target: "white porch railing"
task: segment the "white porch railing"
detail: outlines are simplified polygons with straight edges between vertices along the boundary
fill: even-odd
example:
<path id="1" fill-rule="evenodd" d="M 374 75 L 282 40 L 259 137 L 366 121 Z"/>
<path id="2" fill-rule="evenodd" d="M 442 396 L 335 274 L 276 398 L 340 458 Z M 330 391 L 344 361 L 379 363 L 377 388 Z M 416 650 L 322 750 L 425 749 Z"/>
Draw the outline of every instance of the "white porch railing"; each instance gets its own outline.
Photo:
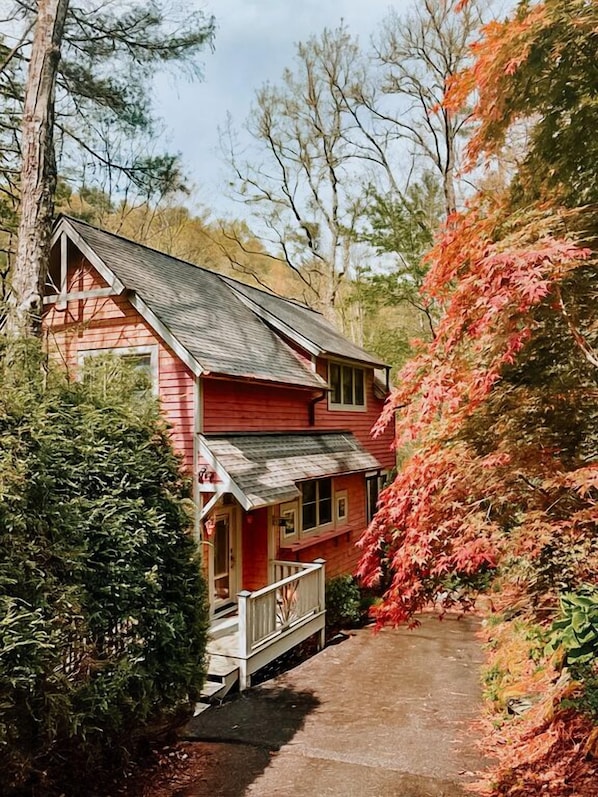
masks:
<path id="1" fill-rule="evenodd" d="M 251 673 L 268 662 L 290 649 L 314 633 L 320 632 L 320 644 L 324 643 L 325 595 L 325 561 L 320 559 L 308 564 L 278 561 L 273 562 L 275 582 L 255 592 L 244 591 L 238 594 L 240 673 L 240 688 L 244 689 L 248 684 Z"/>

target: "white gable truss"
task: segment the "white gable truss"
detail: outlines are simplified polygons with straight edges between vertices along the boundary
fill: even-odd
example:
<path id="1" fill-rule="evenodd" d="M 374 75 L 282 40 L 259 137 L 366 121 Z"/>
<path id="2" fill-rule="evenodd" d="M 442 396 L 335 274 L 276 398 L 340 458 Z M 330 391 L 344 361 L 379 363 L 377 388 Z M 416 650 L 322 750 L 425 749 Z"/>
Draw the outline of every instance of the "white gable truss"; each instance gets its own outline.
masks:
<path id="1" fill-rule="evenodd" d="M 44 298 L 44 304 L 54 304 L 63 309 L 67 300 L 87 299 L 120 295 L 126 291 L 126 287 L 90 246 L 83 239 L 66 218 L 62 218 L 57 225 L 51 241 L 52 248 L 59 242 L 61 255 L 60 266 L 60 289 L 58 293 Z M 176 354 L 195 376 L 201 376 L 206 371 L 139 296 L 134 292 L 129 292 L 127 297 L 131 304 L 154 331 Z M 98 288 L 87 291 L 67 292 L 67 240 L 73 243 L 108 284 L 106 288 Z"/>

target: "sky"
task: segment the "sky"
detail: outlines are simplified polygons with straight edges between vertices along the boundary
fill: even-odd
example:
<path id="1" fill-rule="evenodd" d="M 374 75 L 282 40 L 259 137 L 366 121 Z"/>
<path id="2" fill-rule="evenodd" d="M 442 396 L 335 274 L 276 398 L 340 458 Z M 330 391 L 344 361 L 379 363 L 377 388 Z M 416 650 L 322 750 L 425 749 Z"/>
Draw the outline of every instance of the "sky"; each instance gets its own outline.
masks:
<path id="1" fill-rule="evenodd" d="M 223 127 L 229 111 L 237 127 L 241 126 L 249 112 L 255 91 L 266 81 L 277 82 L 285 67 L 292 65 L 295 43 L 320 33 L 326 27 L 335 28 L 343 18 L 352 34 L 358 35 L 361 43 L 366 46 L 374 29 L 390 8 L 389 0 L 208 0 L 202 5 L 207 14 L 214 14 L 217 26 L 213 54 L 206 49 L 204 59 L 204 80 L 190 83 L 173 75 L 157 76 L 156 81 L 155 108 L 167 127 L 162 141 L 167 150 L 181 153 L 184 170 L 194 187 L 193 196 L 199 204 L 212 209 L 217 214 L 234 214 L 235 206 L 225 196 L 227 179 L 219 148 L 218 127 Z M 398 11 L 411 5 L 407 0 L 397 0 L 393 5 Z"/>

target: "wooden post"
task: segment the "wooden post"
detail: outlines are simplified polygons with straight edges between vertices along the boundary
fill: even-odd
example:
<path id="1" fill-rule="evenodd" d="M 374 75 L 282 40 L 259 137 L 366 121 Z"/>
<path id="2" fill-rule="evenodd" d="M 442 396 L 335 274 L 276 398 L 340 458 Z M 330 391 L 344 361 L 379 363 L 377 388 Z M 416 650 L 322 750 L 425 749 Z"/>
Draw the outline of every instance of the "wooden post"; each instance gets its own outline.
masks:
<path id="1" fill-rule="evenodd" d="M 325 612 L 326 608 L 325 589 L 325 567 L 326 561 L 321 558 L 314 560 L 314 564 L 319 566 L 318 575 L 319 573 L 319 606 L 320 610 Z M 324 625 L 320 632 L 318 648 L 321 649 L 325 646 L 325 638 L 326 634 Z"/>
<path id="2" fill-rule="evenodd" d="M 246 589 L 237 594 L 238 601 L 239 645 L 239 688 L 242 692 L 250 686 L 250 677 L 248 674 L 248 660 L 250 656 L 251 647 L 249 636 L 252 626 L 251 618 L 247 615 L 251 605 L 249 599 L 252 593 Z"/>

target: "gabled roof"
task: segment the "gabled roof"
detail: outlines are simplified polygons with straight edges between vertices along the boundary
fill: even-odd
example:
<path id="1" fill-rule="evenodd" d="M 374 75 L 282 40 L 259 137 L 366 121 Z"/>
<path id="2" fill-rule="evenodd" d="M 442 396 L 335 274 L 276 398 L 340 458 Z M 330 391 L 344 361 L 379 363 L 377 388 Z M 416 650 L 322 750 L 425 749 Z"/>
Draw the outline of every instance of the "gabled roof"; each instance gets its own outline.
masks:
<path id="1" fill-rule="evenodd" d="M 323 315 L 303 304 L 268 293 L 228 277 L 223 278 L 239 296 L 244 297 L 248 305 L 267 323 L 279 332 L 291 339 L 316 356 L 331 355 L 379 367 L 386 367 L 386 363 L 350 341 L 339 332 L 334 327 Z"/>
<path id="2" fill-rule="evenodd" d="M 301 361 L 281 336 L 296 342 L 312 353 L 329 353 L 377 366 L 381 362 L 345 339 L 319 314 L 304 306 L 246 286 L 216 273 L 70 217 L 62 216 L 57 223 L 55 236 L 63 231 L 89 256 L 110 284 L 130 292 L 132 303 L 155 328 L 166 333 L 178 352 L 188 355 L 185 359 L 195 372 L 276 382 L 304 387 L 326 387 L 326 382 Z M 278 324 L 271 322 L 268 314 L 279 320 Z"/>
<path id="3" fill-rule="evenodd" d="M 202 446 L 206 447 L 212 461 L 225 471 L 238 490 L 238 498 L 246 510 L 299 498 L 300 492 L 296 483 L 303 480 L 356 472 L 380 469 L 380 464 L 373 455 L 367 452 L 350 432 L 324 432 L 317 433 L 205 435 L 201 437 Z"/>

